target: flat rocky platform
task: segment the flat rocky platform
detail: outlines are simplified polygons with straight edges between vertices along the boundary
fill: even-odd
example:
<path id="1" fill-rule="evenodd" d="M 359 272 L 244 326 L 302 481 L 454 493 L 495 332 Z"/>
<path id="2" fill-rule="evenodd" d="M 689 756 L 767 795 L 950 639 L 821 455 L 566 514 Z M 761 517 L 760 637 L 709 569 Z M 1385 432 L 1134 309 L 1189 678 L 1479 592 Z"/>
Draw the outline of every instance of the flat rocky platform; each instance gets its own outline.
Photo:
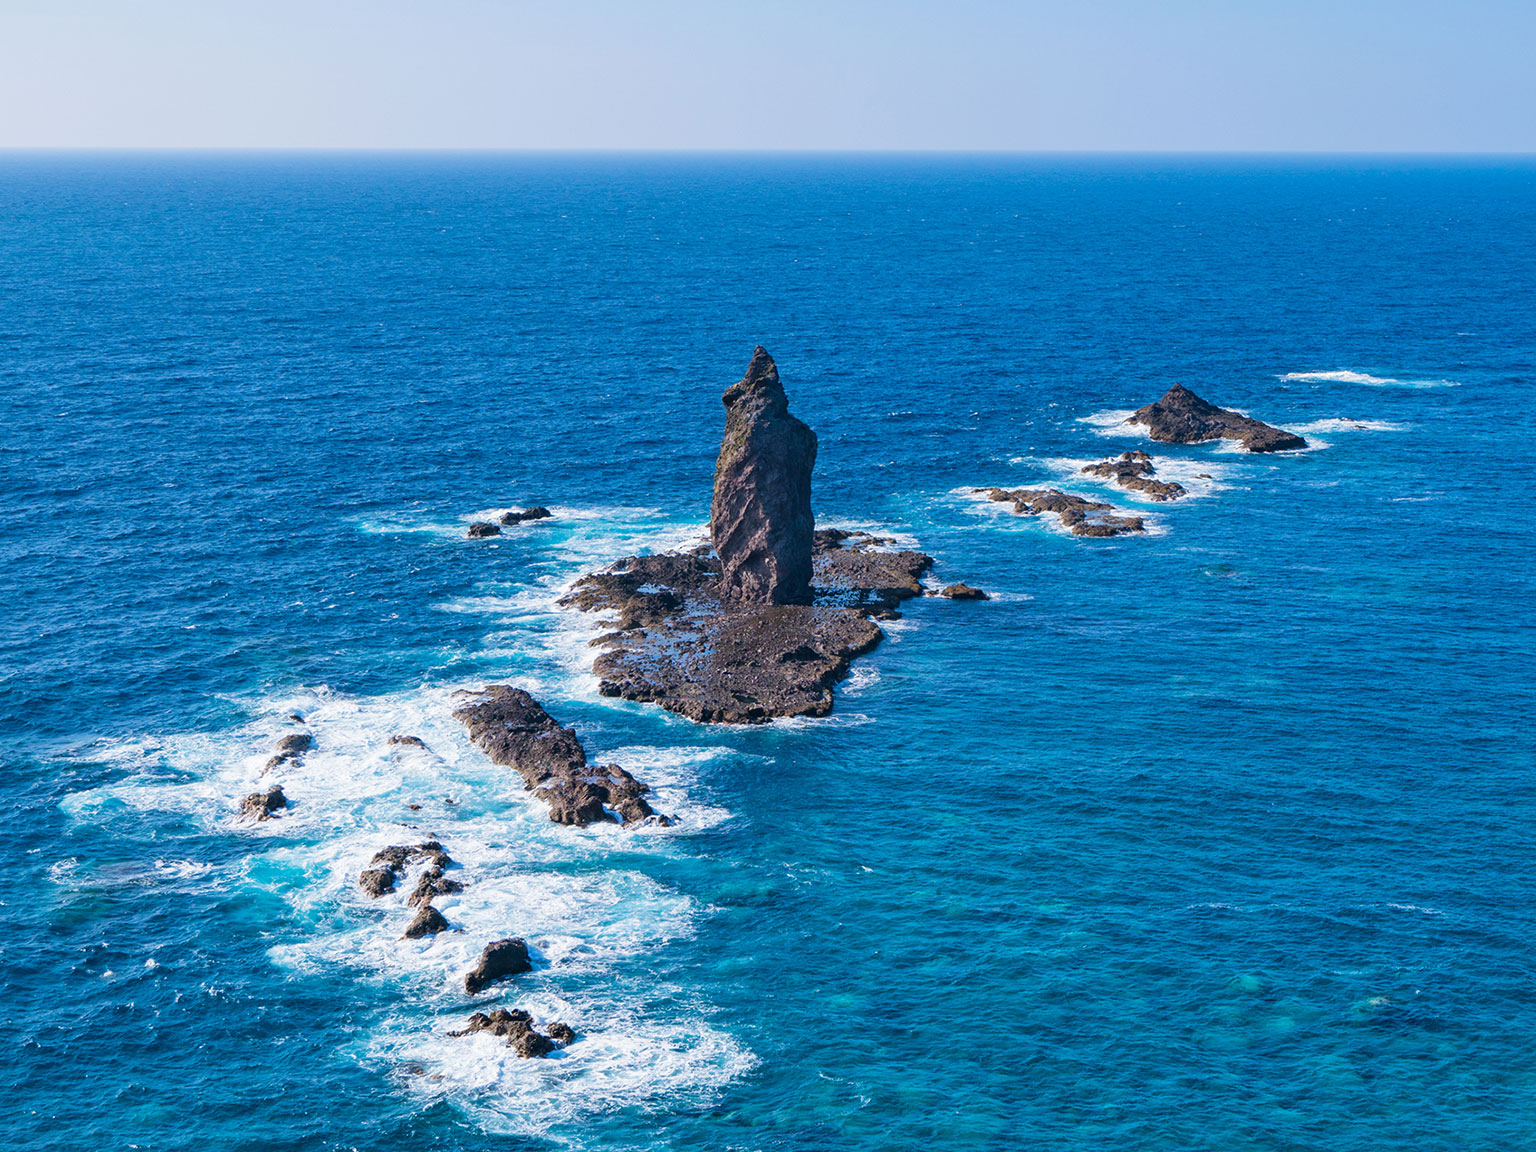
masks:
<path id="1" fill-rule="evenodd" d="M 593 663 L 603 695 L 651 702 L 700 722 L 759 723 L 778 717 L 827 715 L 833 707 L 833 685 L 845 677 L 854 658 L 875 648 L 884 635 L 872 618 L 893 618 L 899 602 L 924 593 L 919 577 L 934 563 L 922 552 L 885 550 L 888 542 L 864 533 L 827 529 L 815 532 L 812 568 L 812 604 L 723 604 L 719 590 L 721 565 L 706 546 L 687 552 L 629 558 L 578 580 L 561 603 L 581 610 L 613 613 L 614 629 L 592 642 L 605 650 Z"/>
<path id="2" fill-rule="evenodd" d="M 1016 514 L 1029 516 L 1054 513 L 1073 535 L 1088 537 L 1109 537 L 1145 532 L 1143 517 L 1113 515 L 1114 505 L 1062 492 L 1056 489 L 1025 489 L 979 488 L 973 490 L 997 502 L 1010 503 Z"/>
<path id="3" fill-rule="evenodd" d="M 1170 501 L 1187 495 L 1184 487 L 1176 482 L 1166 482 L 1155 479 L 1155 468 L 1149 455 L 1139 450 L 1123 453 L 1118 459 L 1113 458 L 1082 467 L 1081 473 L 1110 480 L 1123 489 L 1140 492 L 1155 501 Z"/>
<path id="4" fill-rule="evenodd" d="M 1153 440 L 1172 443 L 1196 443 L 1219 439 L 1238 440 L 1246 451 L 1267 452 L 1299 449 L 1307 447 L 1305 438 L 1233 411 L 1215 407 L 1181 385 L 1175 384 L 1157 401 L 1139 409 L 1125 422 L 1146 427 Z"/>

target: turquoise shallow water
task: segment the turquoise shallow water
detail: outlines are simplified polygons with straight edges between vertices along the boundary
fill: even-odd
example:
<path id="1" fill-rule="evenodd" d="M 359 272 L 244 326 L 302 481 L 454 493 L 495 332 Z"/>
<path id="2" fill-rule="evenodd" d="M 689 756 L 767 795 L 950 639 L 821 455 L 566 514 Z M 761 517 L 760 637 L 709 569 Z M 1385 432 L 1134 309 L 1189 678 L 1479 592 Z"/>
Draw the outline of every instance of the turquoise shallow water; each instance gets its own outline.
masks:
<path id="1" fill-rule="evenodd" d="M 1532 537 L 1523 456 L 1536 412 L 1536 168 L 1521 162 L 758 158 L 8 157 L 0 159 L 1 337 L 0 720 L 11 880 L 3 899 L 5 1138 L 16 1146 L 72 1148 L 1291 1149 L 1503 1149 L 1536 1143 L 1536 1060 L 1532 1056 Z M 914 603 L 820 721 L 717 730 L 599 697 L 584 670 L 590 624 L 552 606 L 564 583 L 608 558 L 691 541 L 704 525 L 723 391 L 760 341 L 776 355 L 795 411 L 819 431 L 818 519 L 904 534 L 994 601 Z M 653 783 L 676 831 L 560 830 L 473 749 L 448 715 L 455 690 L 493 680 L 525 684 L 590 747 Z M 1083 541 L 968 498 L 967 485 L 1072 484 L 1079 463 L 1143 445 L 1195 494 L 1149 513 L 1147 537 Z M 457 979 L 483 940 L 514 931 L 536 945 L 539 970 L 481 999 L 571 1020 L 584 1036 L 558 1061 L 516 1062 L 490 1043 L 445 1037 L 472 1009 Z M 1307 435 L 1313 450 L 1262 459 L 1117 435 L 1116 417 L 1174 382 Z M 444 912 L 463 933 L 402 944 L 403 908 L 365 902 L 354 877 L 375 848 L 419 831 L 440 834 L 471 883 Z M 292 814 L 256 830 L 230 818 L 295 710 L 313 727 L 317 750 L 286 780 Z M 558 518 L 486 543 L 463 539 L 477 513 L 533 501 Z M 421 734 L 433 757 L 387 745 L 394 733 Z"/>

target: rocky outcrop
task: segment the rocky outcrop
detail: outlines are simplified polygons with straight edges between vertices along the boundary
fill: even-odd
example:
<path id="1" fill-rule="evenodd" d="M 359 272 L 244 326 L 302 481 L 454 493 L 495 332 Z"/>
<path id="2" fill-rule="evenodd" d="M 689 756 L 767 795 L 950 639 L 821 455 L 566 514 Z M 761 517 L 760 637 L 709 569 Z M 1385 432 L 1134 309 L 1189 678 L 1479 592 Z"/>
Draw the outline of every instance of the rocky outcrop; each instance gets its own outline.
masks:
<path id="1" fill-rule="evenodd" d="M 273 755 L 266 764 L 263 773 L 268 772 L 285 765 L 299 766 L 302 762 L 303 754 L 313 748 L 313 736 L 308 733 L 297 733 L 281 738 L 277 744 Z"/>
<path id="2" fill-rule="evenodd" d="M 458 1037 L 484 1031 L 506 1039 L 508 1044 L 519 1056 L 533 1058 L 546 1056 L 556 1048 L 562 1048 L 575 1040 L 575 1032 L 567 1025 L 556 1023 L 549 1026 L 547 1035 L 539 1033 L 535 1028 L 532 1015 L 521 1009 L 496 1008 L 489 1013 L 473 1013 L 463 1030 L 450 1032 L 449 1036 Z"/>
<path id="3" fill-rule="evenodd" d="M 1155 480 L 1155 467 L 1148 453 L 1138 450 L 1124 453 L 1117 459 L 1113 458 L 1082 467 L 1081 473 L 1110 480 L 1120 487 L 1128 490 L 1141 492 L 1154 501 L 1170 501 L 1186 495 L 1186 490 L 1178 483 Z"/>
<path id="4" fill-rule="evenodd" d="M 602 694 L 655 703 L 700 722 L 761 723 L 782 716 L 825 716 L 833 706 L 833 686 L 846 675 L 852 659 L 875 648 L 884 635 L 870 617 L 894 617 L 898 604 L 923 592 L 919 577 L 932 565 L 932 558 L 920 552 L 886 550 L 886 542 L 866 533 L 829 529 L 815 533 L 813 604 L 742 606 L 720 596 L 722 565 L 705 547 L 686 552 L 626 559 L 577 581 L 561 603 L 584 610 L 610 612 L 613 629 L 592 642 L 604 650 L 593 663 Z"/>
<path id="5" fill-rule="evenodd" d="M 532 966 L 526 942 L 522 938 L 513 937 L 494 941 L 485 947 L 476 965 L 465 977 L 465 989 L 468 994 L 475 995 L 492 984 L 512 976 L 531 971 Z"/>
<path id="6" fill-rule="evenodd" d="M 1113 515 L 1113 505 L 1092 501 L 1054 489 L 1014 489 L 974 489 L 994 501 L 1011 503 L 1016 514 L 1030 516 L 1053 512 L 1074 535 L 1089 537 L 1108 537 L 1145 532 L 1145 525 L 1142 517 Z"/>
<path id="7" fill-rule="evenodd" d="M 628 825 L 649 821 L 668 823 L 667 817 L 657 817 L 644 796 L 650 790 L 624 769 L 615 765 L 589 766 L 583 748 L 573 728 L 562 728 L 526 691 L 505 685 L 490 685 L 481 692 L 469 694 L 470 702 L 455 710 L 454 716 L 466 724 L 475 743 L 496 763 L 516 769 L 527 788 L 549 805 L 552 821 L 581 827 L 600 822 L 621 822 Z"/>
<path id="8" fill-rule="evenodd" d="M 420 907 L 417 913 L 405 930 L 404 939 L 415 939 L 430 935 L 434 935 L 447 930 L 449 926 L 447 921 L 437 909 L 429 903 Z"/>
<path id="9" fill-rule="evenodd" d="M 488 522 L 474 522 L 468 527 L 468 538 L 487 538 L 501 535 L 501 526 Z"/>
<path id="10" fill-rule="evenodd" d="M 961 583 L 946 586 L 939 591 L 938 596 L 954 600 L 975 601 L 985 601 L 991 598 L 984 590 Z"/>
<path id="11" fill-rule="evenodd" d="M 743 379 L 723 393 L 728 416 L 716 467 L 711 515 L 711 538 L 721 566 L 717 593 L 722 603 L 733 605 L 803 605 L 811 603 L 813 521 L 811 507 L 811 476 L 817 449 L 816 435 L 806 424 L 789 414 L 786 395 L 772 357 L 759 345 Z"/>
<path id="12" fill-rule="evenodd" d="M 434 873 L 441 879 L 444 871 L 452 866 L 453 862 L 439 841 L 431 840 L 415 845 L 396 845 L 387 847 L 375 853 L 370 866 L 359 875 L 359 884 L 369 895 L 376 898 L 394 890 L 398 879 L 404 876 L 410 865 L 424 861 L 428 863 L 427 874 Z M 450 890 L 461 890 L 461 886 Z"/>
<path id="13" fill-rule="evenodd" d="M 275 817 L 279 811 L 288 807 L 288 802 L 281 787 L 276 785 L 264 791 L 250 794 L 245 797 L 242 804 L 242 814 L 261 822 Z"/>
<path id="14" fill-rule="evenodd" d="M 1152 439 L 1163 442 L 1188 444 L 1218 439 L 1238 440 L 1244 449 L 1253 452 L 1268 452 L 1306 448 L 1306 441 L 1301 436 L 1269 425 L 1234 411 L 1222 409 L 1212 405 L 1181 385 L 1175 383 L 1158 401 L 1140 408 L 1126 422 L 1146 427 Z"/>
<path id="15" fill-rule="evenodd" d="M 442 867 L 434 864 L 422 872 L 412 893 L 408 898 L 407 903 L 412 906 L 422 906 L 438 896 L 457 894 L 463 891 L 463 883 L 447 876 Z"/>
<path id="16" fill-rule="evenodd" d="M 551 518 L 552 514 L 549 509 L 542 506 L 534 506 L 523 510 L 512 510 L 504 513 L 500 518 L 500 524 L 510 526 L 545 519 Z"/>

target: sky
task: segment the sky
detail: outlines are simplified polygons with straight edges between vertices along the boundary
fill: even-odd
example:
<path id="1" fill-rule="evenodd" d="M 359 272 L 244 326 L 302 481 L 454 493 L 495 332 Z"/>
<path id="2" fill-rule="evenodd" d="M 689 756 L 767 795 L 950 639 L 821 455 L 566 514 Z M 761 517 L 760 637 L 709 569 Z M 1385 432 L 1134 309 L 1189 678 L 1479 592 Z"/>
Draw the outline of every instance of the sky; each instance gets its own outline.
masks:
<path id="1" fill-rule="evenodd" d="M 1536 152 L 1536 0 L 1015 0 L 886 1 L 570 0 L 556 4 L 501 0 L 262 0 L 0 0 L 0 148 L 246 148 Z"/>

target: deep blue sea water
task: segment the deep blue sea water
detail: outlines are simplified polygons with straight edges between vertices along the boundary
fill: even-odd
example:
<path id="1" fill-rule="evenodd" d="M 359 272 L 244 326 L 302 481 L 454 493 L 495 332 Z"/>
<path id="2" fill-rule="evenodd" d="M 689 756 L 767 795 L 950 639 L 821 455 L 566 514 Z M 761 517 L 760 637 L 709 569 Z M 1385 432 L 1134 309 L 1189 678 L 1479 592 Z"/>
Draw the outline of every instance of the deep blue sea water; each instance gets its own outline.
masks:
<path id="1" fill-rule="evenodd" d="M 1536 164 L 1516 160 L 12 155 L 0 157 L 0 755 L 5 767 L 0 1140 L 12 1147 L 74 1149 L 1505 1149 L 1536 1146 L 1536 672 L 1529 444 L 1536 417 Z M 795 411 L 818 431 L 817 518 L 901 534 L 938 558 L 934 579 L 983 585 L 990 603 L 914 602 L 821 721 L 716 729 L 599 696 L 586 665 L 593 623 L 553 607 L 562 586 L 593 565 L 702 532 L 727 388 L 761 341 L 777 358 Z M 491 681 L 525 684 L 601 758 L 631 766 L 683 820 L 675 830 L 561 829 L 449 717 L 455 690 Z M 1193 495 L 1147 511 L 1147 537 L 1086 541 L 966 495 L 968 486 L 1050 484 L 1102 495 L 1077 466 L 1142 446 Z M 584 1036 L 558 1060 L 518 1061 L 489 1037 L 447 1038 L 472 1009 L 460 977 L 485 940 L 514 932 L 536 946 L 540 969 L 477 999 L 571 1021 Z M 1116 422 L 1175 382 L 1308 436 L 1310 451 L 1256 459 L 1216 446 L 1153 446 Z M 442 909 L 461 932 L 405 943 L 403 903 L 365 900 L 354 880 L 376 847 L 430 832 L 440 835 L 471 883 Z M 316 751 L 285 777 L 291 813 L 256 827 L 233 816 L 296 711 L 316 734 Z M 537 501 L 558 516 L 489 542 L 464 538 L 472 518 Z M 386 743 L 420 734 L 431 757 Z"/>

